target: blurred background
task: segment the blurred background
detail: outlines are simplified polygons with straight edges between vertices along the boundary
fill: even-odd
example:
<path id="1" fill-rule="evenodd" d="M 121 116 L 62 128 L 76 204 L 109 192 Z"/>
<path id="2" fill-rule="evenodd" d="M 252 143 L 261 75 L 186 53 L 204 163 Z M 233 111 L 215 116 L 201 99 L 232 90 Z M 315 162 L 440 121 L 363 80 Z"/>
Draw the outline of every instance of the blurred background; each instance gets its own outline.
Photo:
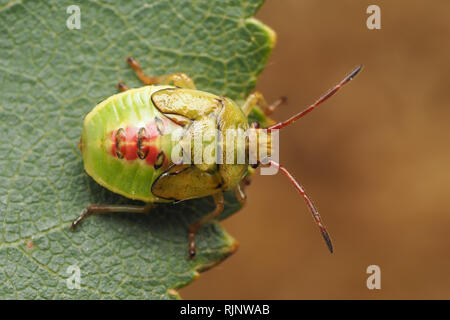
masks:
<path id="1" fill-rule="evenodd" d="M 289 169 L 304 186 L 321 213 L 335 245 L 335 254 L 329 253 L 302 198 L 283 175 L 269 176 L 256 175 L 247 189 L 248 200 L 244 209 L 223 222 L 226 230 L 240 242 L 239 250 L 220 265 L 204 273 L 194 282 L 179 291 L 184 299 L 234 299 L 381 299 L 402 298 L 413 299 L 450 298 L 450 127 L 449 85 L 450 81 L 450 2 L 443 0 L 430 3 L 425 1 L 283 0 L 268 0 L 256 16 L 279 34 L 277 44 L 256 89 L 263 92 L 269 102 L 283 95 L 289 97 L 288 105 L 280 107 L 272 117 L 276 120 L 283 120 L 310 103 L 339 81 L 359 63 L 365 66 L 357 78 L 330 100 L 294 125 L 283 129 L 280 135 L 280 162 Z M 366 7 L 375 3 L 381 7 L 381 30 L 369 30 L 366 26 Z M 381 290 L 368 290 L 366 267 L 377 264 L 381 269 Z"/>

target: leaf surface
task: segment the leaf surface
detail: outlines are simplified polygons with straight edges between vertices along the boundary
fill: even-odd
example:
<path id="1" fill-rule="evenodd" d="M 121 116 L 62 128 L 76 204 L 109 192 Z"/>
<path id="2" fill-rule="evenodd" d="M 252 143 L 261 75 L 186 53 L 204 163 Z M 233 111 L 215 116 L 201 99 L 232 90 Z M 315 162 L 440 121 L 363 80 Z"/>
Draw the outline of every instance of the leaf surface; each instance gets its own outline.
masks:
<path id="1" fill-rule="evenodd" d="M 196 1 L 139 0 L 131 1 L 77 1 L 81 11 L 81 29 L 68 30 L 66 22 L 70 15 L 65 11 L 72 1 L 56 0 L 36 1 L 32 0 L 12 1 L 0 0 L 0 232 L 0 298 L 43 299 L 62 298 L 119 299 L 167 299 L 179 297 L 174 289 L 184 286 L 197 277 L 198 272 L 213 266 L 236 250 L 236 241 L 216 223 L 204 226 L 197 236 L 198 256 L 194 262 L 187 258 L 187 226 L 214 208 L 211 197 L 170 205 L 161 205 L 148 215 L 118 214 L 100 215 L 86 219 L 75 233 L 68 230 L 71 223 L 89 203 L 130 203 L 128 199 L 116 195 L 98 185 L 84 172 L 81 156 L 77 147 L 83 118 L 97 103 L 117 92 L 116 84 L 121 79 L 130 87 L 142 86 L 125 62 L 126 56 L 133 55 L 149 74 L 160 75 L 183 71 L 193 77 L 199 89 L 242 100 L 254 86 L 273 46 L 275 37 L 272 31 L 251 17 L 262 4 L 262 0 Z M 238 210 L 240 205 L 231 193 L 227 193 L 223 218 Z M 70 289 L 76 275 L 70 265 L 80 270 L 80 289 Z"/>

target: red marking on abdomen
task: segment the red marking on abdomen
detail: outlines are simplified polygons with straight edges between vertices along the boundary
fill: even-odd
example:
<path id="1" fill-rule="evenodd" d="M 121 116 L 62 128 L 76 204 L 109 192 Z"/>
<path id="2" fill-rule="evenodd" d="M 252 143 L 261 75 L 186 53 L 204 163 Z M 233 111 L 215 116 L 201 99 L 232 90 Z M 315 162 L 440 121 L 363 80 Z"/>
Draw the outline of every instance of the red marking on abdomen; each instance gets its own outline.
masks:
<path id="1" fill-rule="evenodd" d="M 139 150 L 138 146 L 139 130 L 142 128 L 127 126 L 129 127 L 124 128 L 121 134 L 118 133 L 120 129 L 114 130 L 111 134 L 111 153 L 114 157 L 123 158 L 129 161 L 139 159 Z M 141 156 L 145 154 L 145 160 L 147 164 L 154 165 L 156 161 L 158 153 L 160 151 L 155 142 L 160 135 L 160 130 L 164 131 L 167 124 L 165 119 L 162 121 L 163 125 L 158 128 L 156 121 L 152 121 L 145 125 L 145 134 L 141 137 L 140 146 Z M 118 145 L 120 149 L 116 149 Z M 123 155 L 123 157 L 119 157 L 119 155 Z M 117 139 L 121 139 L 118 142 Z"/>
<path id="2" fill-rule="evenodd" d="M 154 146 L 149 146 L 147 147 L 149 151 L 147 156 L 145 160 L 147 164 L 152 165 L 154 165 L 156 161 L 157 156 L 159 152 L 158 148 Z"/>
<path id="3" fill-rule="evenodd" d="M 137 150 L 138 152 L 137 141 L 137 135 L 138 129 L 135 127 L 127 127 L 122 131 L 122 135 L 117 134 L 119 130 L 114 130 L 111 135 L 112 144 L 111 145 L 111 152 L 113 156 L 118 157 L 118 150 L 121 155 L 127 160 L 134 160 L 138 157 Z M 116 139 L 120 139 L 119 143 Z M 119 146 L 119 149 L 116 147 Z"/>
<path id="4" fill-rule="evenodd" d="M 138 129 L 134 127 L 127 127 L 125 130 L 125 143 L 121 143 L 121 150 L 123 154 L 125 159 L 130 160 L 134 160 L 138 158 L 138 153 L 137 155 L 138 150 L 137 143 L 137 135 Z"/>

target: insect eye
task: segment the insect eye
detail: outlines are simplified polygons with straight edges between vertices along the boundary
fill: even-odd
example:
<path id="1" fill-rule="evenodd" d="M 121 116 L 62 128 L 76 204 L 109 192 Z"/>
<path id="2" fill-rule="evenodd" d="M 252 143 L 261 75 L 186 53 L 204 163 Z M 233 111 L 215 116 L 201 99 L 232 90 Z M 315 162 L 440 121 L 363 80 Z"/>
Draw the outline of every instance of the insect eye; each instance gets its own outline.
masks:
<path id="1" fill-rule="evenodd" d="M 261 163 L 259 161 L 255 164 L 251 164 L 251 166 L 253 169 L 257 169 L 260 165 Z"/>
<path id="2" fill-rule="evenodd" d="M 261 127 L 259 122 L 256 121 L 252 123 L 251 127 L 257 129 L 259 129 Z"/>

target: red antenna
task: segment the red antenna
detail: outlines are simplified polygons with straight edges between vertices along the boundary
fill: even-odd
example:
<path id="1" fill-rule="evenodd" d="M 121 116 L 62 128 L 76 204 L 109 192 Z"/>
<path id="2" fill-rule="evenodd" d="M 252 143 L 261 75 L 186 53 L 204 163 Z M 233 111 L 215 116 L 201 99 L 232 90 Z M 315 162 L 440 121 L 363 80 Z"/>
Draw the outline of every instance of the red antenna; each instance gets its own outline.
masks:
<path id="1" fill-rule="evenodd" d="M 278 163 L 270 160 L 265 165 L 273 165 L 279 168 L 283 173 L 293 184 L 297 190 L 303 197 L 312 214 L 317 226 L 318 226 L 330 252 L 333 253 L 333 248 L 332 244 L 331 239 L 325 227 L 322 222 L 321 218 L 318 211 L 314 206 L 312 202 L 309 198 L 304 189 L 295 179 L 289 172 L 289 171 Z M 343 86 L 354 78 L 359 72 L 362 68 L 362 65 L 357 67 L 349 74 L 338 84 L 323 95 L 311 105 L 302 111 L 283 122 L 274 125 L 268 128 L 268 130 L 275 129 L 280 129 L 291 124 L 305 115 L 311 111 L 317 106 L 325 101 L 333 95 Z"/>
<path id="2" fill-rule="evenodd" d="M 274 129 L 280 129 L 284 127 L 289 125 L 302 117 L 311 111 L 317 106 L 325 101 L 333 95 L 343 86 L 355 77 L 362 68 L 362 65 L 357 67 L 338 84 L 334 88 L 330 89 L 327 93 L 322 96 L 315 102 L 311 105 L 302 111 L 283 122 L 274 125 L 268 128 L 269 130 Z"/>
<path id="3" fill-rule="evenodd" d="M 333 248 L 331 239 L 325 227 L 322 222 L 321 218 L 318 211 L 314 206 L 312 202 L 309 198 L 304 189 L 295 179 L 289 172 L 289 171 L 278 163 L 270 160 L 266 165 L 273 165 L 279 168 L 283 173 L 293 184 L 297 190 L 303 197 L 312 214 L 317 226 L 318 226 L 330 252 L 333 253 Z"/>

